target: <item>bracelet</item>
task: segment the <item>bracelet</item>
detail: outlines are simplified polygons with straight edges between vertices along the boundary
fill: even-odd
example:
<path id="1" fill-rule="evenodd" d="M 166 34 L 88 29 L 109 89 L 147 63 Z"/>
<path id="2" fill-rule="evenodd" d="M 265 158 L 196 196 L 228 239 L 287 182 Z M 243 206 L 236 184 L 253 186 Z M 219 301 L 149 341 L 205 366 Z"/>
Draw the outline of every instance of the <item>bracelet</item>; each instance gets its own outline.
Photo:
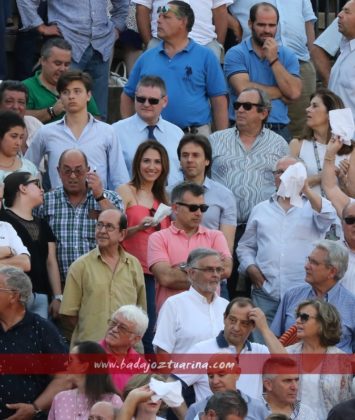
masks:
<path id="1" fill-rule="evenodd" d="M 270 68 L 271 67 L 279 60 L 278 57 L 274 59 L 274 60 L 269 63 Z"/>
<path id="2" fill-rule="evenodd" d="M 335 161 L 335 157 L 324 157 L 324 160 L 332 162 Z"/>
<path id="3" fill-rule="evenodd" d="M 31 405 L 33 406 L 35 415 L 36 415 L 42 412 L 42 411 L 37 405 L 34 401 Z"/>

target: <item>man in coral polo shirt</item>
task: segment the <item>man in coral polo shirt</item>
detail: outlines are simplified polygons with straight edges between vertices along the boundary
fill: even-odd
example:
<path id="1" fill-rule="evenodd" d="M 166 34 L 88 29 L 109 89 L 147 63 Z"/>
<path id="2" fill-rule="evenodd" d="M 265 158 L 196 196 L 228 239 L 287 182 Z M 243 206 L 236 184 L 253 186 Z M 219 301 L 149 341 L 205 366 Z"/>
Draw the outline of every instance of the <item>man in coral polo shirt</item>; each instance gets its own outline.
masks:
<path id="1" fill-rule="evenodd" d="M 172 208 L 176 219 L 169 228 L 153 233 L 149 238 L 147 255 L 148 265 L 156 280 L 156 308 L 158 312 L 167 298 L 188 289 L 190 285 L 185 269 L 187 257 L 191 251 L 197 248 L 212 248 L 221 254 L 224 270 L 220 278 L 227 278 L 231 275 L 232 260 L 227 242 L 222 232 L 205 228 L 201 224 L 202 214 L 209 208 L 204 202 L 204 188 L 200 185 L 188 182 L 184 182 L 175 186 L 171 193 Z"/>

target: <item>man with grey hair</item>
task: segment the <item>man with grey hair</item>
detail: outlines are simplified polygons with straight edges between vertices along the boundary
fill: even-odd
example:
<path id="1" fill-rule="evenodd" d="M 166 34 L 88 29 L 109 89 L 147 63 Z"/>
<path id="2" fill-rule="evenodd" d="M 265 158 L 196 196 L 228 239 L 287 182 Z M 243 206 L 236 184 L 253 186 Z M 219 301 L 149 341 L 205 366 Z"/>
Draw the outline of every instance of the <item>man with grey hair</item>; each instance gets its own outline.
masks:
<path id="1" fill-rule="evenodd" d="M 250 278 L 252 285 L 252 299 L 255 305 L 261 308 L 265 314 L 270 325 L 275 314 L 281 299 L 287 290 L 291 287 L 304 284 L 305 271 L 303 266 L 305 259 L 313 247 L 312 242 L 324 238 L 327 231 L 336 219 L 336 212 L 330 202 L 310 188 L 306 179 L 301 191 L 302 207 L 291 204 L 291 197 L 281 197 L 277 191 L 269 199 L 260 203 L 254 207 L 248 221 L 245 232 L 238 244 L 237 253 L 240 264 L 239 271 Z M 282 174 L 290 167 L 300 161 L 293 157 L 282 157 L 277 163 L 273 172 L 276 191 L 280 188 Z M 253 335 L 258 342 L 262 337 Z"/>
<path id="2" fill-rule="evenodd" d="M 221 275 L 224 271 L 220 253 L 212 249 L 206 248 L 198 248 L 190 252 L 187 260 L 186 269 L 187 277 L 191 285 L 189 290 L 168 298 L 163 305 L 159 313 L 156 332 L 153 343 L 159 353 L 185 353 L 193 344 L 216 336 L 223 327 L 223 314 L 228 303 L 226 299 L 222 298 L 216 293 L 221 280 Z"/>
<path id="3" fill-rule="evenodd" d="M 346 248 L 338 242 L 327 240 L 321 240 L 315 244 L 315 247 L 308 257 L 305 264 L 306 276 L 305 280 L 308 284 L 301 286 L 295 287 L 286 292 L 279 306 L 273 322 L 271 328 L 274 333 L 279 336 L 288 329 L 296 322 L 295 311 L 299 303 L 308 299 L 323 299 L 332 304 L 338 309 L 342 322 L 342 335 L 337 347 L 348 353 L 353 353 L 355 350 L 355 296 L 344 287 L 339 281 L 344 275 L 348 266 L 348 252 Z"/>
<path id="4" fill-rule="evenodd" d="M 1 352 L 7 354 L 19 354 L 19 362 L 24 354 L 56 354 L 67 353 L 67 349 L 54 325 L 38 315 L 26 310 L 26 304 L 32 292 L 32 286 L 29 277 L 21 270 L 14 267 L 5 266 L 0 268 L 0 334 Z M 51 377 L 47 375 L 38 376 L 21 374 L 23 375 L 1 375 L 1 388 L 6 389 L 6 395 L 3 391 L 0 400 L 0 418 L 6 418 L 10 417 L 28 419 L 33 417 L 46 420 L 47 416 L 44 412 L 50 408 L 53 397 L 59 392 L 67 388 L 67 379 L 64 374 Z"/>
<path id="5" fill-rule="evenodd" d="M 135 305 L 124 305 L 114 312 L 108 322 L 108 327 L 104 339 L 98 342 L 108 354 L 118 355 L 128 363 L 128 359 L 133 363 L 137 362 L 143 369 L 148 366 L 146 361 L 134 348 L 141 340 L 148 327 L 148 317 L 146 313 L 142 308 Z M 133 375 L 140 372 L 132 370 L 132 372 L 113 372 L 111 375 L 114 383 L 117 389 L 122 392 L 126 384 Z"/>

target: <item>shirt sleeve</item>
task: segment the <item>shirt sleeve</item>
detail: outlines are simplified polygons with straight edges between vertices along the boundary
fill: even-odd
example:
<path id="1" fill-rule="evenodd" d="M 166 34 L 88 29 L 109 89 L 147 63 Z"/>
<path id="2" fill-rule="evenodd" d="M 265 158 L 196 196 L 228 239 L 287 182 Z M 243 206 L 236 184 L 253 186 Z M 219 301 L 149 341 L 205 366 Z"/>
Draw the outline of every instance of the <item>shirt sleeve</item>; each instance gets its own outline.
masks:
<path id="1" fill-rule="evenodd" d="M 111 0 L 112 7 L 110 11 L 112 21 L 113 21 L 114 25 L 119 31 L 123 31 L 125 29 L 126 25 L 126 20 L 128 13 L 130 0 Z"/>
<path id="2" fill-rule="evenodd" d="M 179 322 L 177 313 L 175 309 L 175 305 L 168 299 L 164 303 L 159 312 L 156 331 L 153 341 L 153 345 L 158 347 L 164 350 L 169 353 L 171 353 L 174 351 L 176 343 L 176 338 Z"/>
<path id="3" fill-rule="evenodd" d="M 222 232 L 218 231 L 214 231 L 215 235 L 215 236 L 212 242 L 211 247 L 212 248 L 220 253 L 223 257 L 227 258 L 231 258 L 231 254 L 225 237 Z"/>
<path id="4" fill-rule="evenodd" d="M 305 23 L 306 22 L 311 21 L 316 22 L 317 19 L 314 13 L 311 1 L 309 0 L 303 0 L 302 11 Z"/>
<path id="5" fill-rule="evenodd" d="M 206 52 L 207 54 L 205 68 L 207 72 L 206 79 L 206 85 L 207 95 L 210 97 L 219 96 L 227 94 L 227 88 L 224 76 L 219 62 L 215 55 L 209 48 Z"/>
<path id="6" fill-rule="evenodd" d="M 296 56 L 295 53 L 286 47 L 284 47 L 282 64 L 283 64 L 285 68 L 291 75 L 295 76 L 300 77 L 300 70 L 299 61 Z"/>
<path id="7" fill-rule="evenodd" d="M 40 4 L 40 0 L 17 0 L 16 2 L 21 18 L 22 24 L 24 29 L 30 29 L 35 28 L 39 26 L 44 23 L 40 16 L 38 15 L 37 10 Z"/>
<path id="8" fill-rule="evenodd" d="M 155 263 L 160 262 L 166 262 L 170 263 L 170 259 L 168 254 L 168 250 L 165 243 L 164 239 L 161 234 L 161 232 L 156 232 L 149 236 L 147 251 L 147 258 L 148 268 L 152 267 Z"/>
<path id="9" fill-rule="evenodd" d="M 6 235 L 9 241 L 9 246 L 15 251 L 17 256 L 18 255 L 25 254 L 30 256 L 30 254 L 28 250 L 24 245 L 21 239 L 18 235 L 14 228 L 9 223 L 5 222 L 2 222 L 7 224 L 5 225 L 7 230 Z"/>
<path id="10" fill-rule="evenodd" d="M 236 226 L 237 224 L 237 211 L 236 202 L 235 198 L 233 194 L 230 190 L 225 189 L 224 191 L 226 192 L 224 196 L 224 207 L 223 207 L 221 216 L 220 223 L 221 224 Z"/>
<path id="11" fill-rule="evenodd" d="M 285 294 L 280 303 L 278 307 L 277 311 L 270 327 L 270 328 L 274 334 L 278 337 L 280 337 L 285 331 L 285 314 L 287 302 L 287 294 Z"/>
<path id="12" fill-rule="evenodd" d="M 44 127 L 39 129 L 35 135 L 31 144 L 25 154 L 25 158 L 29 160 L 38 168 L 41 161 L 45 153 L 45 146 L 44 139 L 42 131 Z"/>
<path id="13" fill-rule="evenodd" d="M 63 299 L 60 306 L 60 314 L 71 316 L 77 316 L 79 312 L 81 305 L 81 298 L 83 294 L 83 283 L 84 269 L 83 264 L 80 260 L 73 263 L 70 267 L 67 276 L 63 293 Z"/>
<path id="14" fill-rule="evenodd" d="M 256 257 L 258 248 L 257 243 L 257 223 L 254 217 L 255 211 L 253 210 L 250 215 L 246 228 L 245 232 L 241 238 L 238 244 L 236 252 L 240 263 L 239 268 L 239 272 L 245 273 L 249 266 L 255 264 Z"/>
<path id="15" fill-rule="evenodd" d="M 109 146 L 107 151 L 108 167 L 109 175 L 108 173 L 109 189 L 114 190 L 120 185 L 128 182 L 130 178 L 128 172 L 122 151 L 121 145 L 114 132 L 112 128 Z"/>
<path id="16" fill-rule="evenodd" d="M 318 46 L 324 50 L 334 58 L 340 47 L 341 42 L 342 38 L 342 34 L 338 30 L 338 18 L 336 18 L 322 33 L 315 41 L 314 44 Z"/>
<path id="17" fill-rule="evenodd" d="M 330 227 L 334 223 L 336 223 L 337 216 L 335 208 L 332 205 L 325 197 L 321 197 L 322 206 L 320 212 L 313 210 L 313 222 L 320 233 L 325 233 Z"/>
<path id="18" fill-rule="evenodd" d="M 224 72 L 227 79 L 229 79 L 233 75 L 237 73 L 249 73 L 249 69 L 244 55 L 242 49 L 242 44 L 239 46 L 233 47 L 229 49 L 225 56 L 224 67 Z"/>

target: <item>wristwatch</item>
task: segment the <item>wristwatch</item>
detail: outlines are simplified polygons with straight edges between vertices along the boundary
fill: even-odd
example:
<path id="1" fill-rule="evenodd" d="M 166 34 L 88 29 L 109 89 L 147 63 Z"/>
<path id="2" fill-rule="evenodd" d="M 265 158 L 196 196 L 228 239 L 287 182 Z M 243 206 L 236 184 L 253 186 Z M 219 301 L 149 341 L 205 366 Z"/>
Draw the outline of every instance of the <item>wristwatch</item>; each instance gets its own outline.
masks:
<path id="1" fill-rule="evenodd" d="M 94 199 L 96 200 L 94 201 L 99 202 L 103 200 L 108 198 L 106 193 L 104 192 L 97 198 Z"/>
<path id="2" fill-rule="evenodd" d="M 54 299 L 59 301 L 62 302 L 63 298 L 63 294 L 56 294 L 58 295 L 54 295 Z"/>
<path id="3" fill-rule="evenodd" d="M 33 402 L 32 404 L 31 404 L 34 410 L 35 417 L 36 416 L 41 413 L 42 413 L 42 410 L 36 405 L 37 404 Z"/>

